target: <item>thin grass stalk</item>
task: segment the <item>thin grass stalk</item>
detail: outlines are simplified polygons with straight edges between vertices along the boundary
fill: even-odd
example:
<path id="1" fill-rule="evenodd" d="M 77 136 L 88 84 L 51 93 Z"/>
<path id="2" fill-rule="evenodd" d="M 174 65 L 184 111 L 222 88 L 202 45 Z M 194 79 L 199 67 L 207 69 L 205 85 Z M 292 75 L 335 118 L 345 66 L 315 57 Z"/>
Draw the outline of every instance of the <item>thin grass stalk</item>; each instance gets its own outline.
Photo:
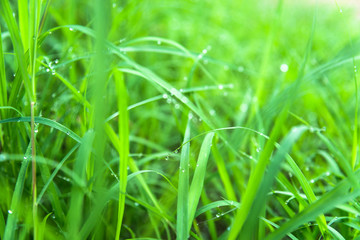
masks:
<path id="1" fill-rule="evenodd" d="M 8 105 L 7 104 L 7 87 L 5 67 L 5 63 L 2 45 L 2 41 L 1 26 L 0 28 L 0 107 Z M 0 119 L 5 119 L 6 117 L 6 111 L 7 110 L 3 109 L 1 110 L 0 111 Z M 2 126 L 0 126 L 0 139 L 1 143 L 4 143 L 4 133 L 2 129 Z"/>
<path id="2" fill-rule="evenodd" d="M 181 156 L 179 170 L 178 196 L 177 201 L 177 216 L 176 231 L 178 240 L 185 239 L 189 237 L 189 231 L 187 230 L 188 222 L 189 195 L 189 173 L 190 151 L 190 121 L 188 121 L 184 136 L 183 145 L 181 152 Z"/>
<path id="3" fill-rule="evenodd" d="M 37 195 L 36 182 L 36 160 L 35 131 L 35 123 L 34 119 L 35 111 L 34 107 L 35 103 L 31 101 L 31 141 L 32 169 L 32 185 L 33 205 L 33 214 L 34 234 L 34 239 L 37 239 L 37 232 L 38 228 L 37 223 L 37 203 L 36 199 Z"/>
<path id="4" fill-rule="evenodd" d="M 356 167 L 357 156 L 358 148 L 358 109 L 359 105 L 358 100 L 358 89 L 357 74 L 357 70 L 356 66 L 355 57 L 353 57 L 354 74 L 355 100 L 355 109 L 354 124 L 353 137 L 352 154 L 351 163 L 352 169 L 355 169 Z"/>

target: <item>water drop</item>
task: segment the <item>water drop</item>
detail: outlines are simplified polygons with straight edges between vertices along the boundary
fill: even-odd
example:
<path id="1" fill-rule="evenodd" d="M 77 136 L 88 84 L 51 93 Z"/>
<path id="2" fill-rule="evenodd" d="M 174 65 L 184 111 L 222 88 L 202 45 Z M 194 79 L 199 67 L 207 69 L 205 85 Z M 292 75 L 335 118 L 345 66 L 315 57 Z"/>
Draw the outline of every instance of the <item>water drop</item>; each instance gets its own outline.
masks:
<path id="1" fill-rule="evenodd" d="M 219 90 L 221 90 L 225 87 L 224 86 L 220 84 L 218 87 Z"/>
<path id="2" fill-rule="evenodd" d="M 249 156 L 249 159 L 253 159 L 253 157 L 251 156 Z"/>
<path id="3" fill-rule="evenodd" d="M 175 109 L 179 109 L 180 107 L 180 105 L 179 104 L 175 104 L 174 108 L 175 106 Z"/>
<path id="4" fill-rule="evenodd" d="M 167 94 L 163 94 L 162 96 L 164 99 L 168 99 L 168 95 Z"/>
<path id="5" fill-rule="evenodd" d="M 38 133 L 38 129 L 35 129 L 34 132 L 37 133 Z"/>
<path id="6" fill-rule="evenodd" d="M 326 176 L 330 176 L 330 172 L 326 172 Z"/>
<path id="7" fill-rule="evenodd" d="M 172 98 L 169 98 L 165 101 L 169 104 L 172 102 Z"/>
<path id="8" fill-rule="evenodd" d="M 186 76 L 182 79 L 185 81 L 189 80 L 188 79 L 188 77 Z"/>
<path id="9" fill-rule="evenodd" d="M 139 203 L 135 202 L 134 204 L 136 207 L 139 206 Z"/>
<path id="10" fill-rule="evenodd" d="M 52 71 L 52 75 L 55 75 L 56 74 L 55 71 Z"/>
<path id="11" fill-rule="evenodd" d="M 233 205 L 235 203 L 232 201 L 231 200 L 230 205 Z"/>
<path id="12" fill-rule="evenodd" d="M 216 113 L 217 112 L 213 109 L 212 108 L 209 112 L 211 116 L 214 116 Z"/>
<path id="13" fill-rule="evenodd" d="M 286 72 L 287 72 L 289 68 L 287 64 L 283 63 L 285 64 L 281 64 L 280 69 L 280 71 L 285 73 Z"/>
<path id="14" fill-rule="evenodd" d="M 314 183 L 315 181 L 316 180 L 312 179 L 311 178 L 310 183 Z"/>
<path id="15" fill-rule="evenodd" d="M 219 218 L 221 215 L 222 214 L 216 214 L 216 218 Z"/>
<path id="16" fill-rule="evenodd" d="M 240 72 L 243 72 L 244 71 L 244 67 L 242 66 L 240 66 L 236 69 Z"/>
<path id="17" fill-rule="evenodd" d="M 244 103 L 240 105 L 240 111 L 242 112 L 246 112 L 248 108 L 248 105 Z"/>
<path id="18" fill-rule="evenodd" d="M 116 3 L 113 3 L 112 6 L 114 9 L 116 7 Z"/>
<path id="19" fill-rule="evenodd" d="M 258 152 L 258 154 L 261 150 L 260 146 L 259 148 L 256 148 L 256 152 Z"/>
<path id="20" fill-rule="evenodd" d="M 165 159 L 167 162 L 169 160 L 169 156 L 166 156 Z"/>
<path id="21" fill-rule="evenodd" d="M 13 17 L 15 17 L 15 12 L 13 12 Z"/>
<path id="22" fill-rule="evenodd" d="M 196 167 L 199 167 L 199 164 L 197 164 Z"/>
<path id="23" fill-rule="evenodd" d="M 208 53 L 207 52 L 207 49 L 203 49 L 202 52 L 204 54 Z"/>
<path id="24" fill-rule="evenodd" d="M 309 167 L 306 167 L 305 170 L 308 171 L 309 171 Z"/>
<path id="25" fill-rule="evenodd" d="M 178 149 L 177 148 L 174 152 L 176 155 L 178 153 Z"/>
<path id="26" fill-rule="evenodd" d="M 68 132 L 66 132 L 67 135 L 71 135 L 70 134 L 69 130 Z"/>
<path id="27" fill-rule="evenodd" d="M 354 72 L 357 72 L 357 66 L 355 64 L 354 68 Z"/>
<path id="28" fill-rule="evenodd" d="M 55 219 L 56 218 L 55 215 L 52 215 L 52 218 Z"/>
<path id="29" fill-rule="evenodd" d="M 172 88 L 170 91 L 171 96 L 175 95 L 177 91 L 176 90 L 175 88 Z"/>
<path id="30" fill-rule="evenodd" d="M 228 226 L 227 231 L 230 231 L 231 228 L 229 227 Z"/>
<path id="31" fill-rule="evenodd" d="M 183 169 L 182 172 L 183 173 L 186 171 Z"/>
<path id="32" fill-rule="evenodd" d="M 193 118 L 193 114 L 190 112 L 188 116 L 188 120 L 189 118 L 190 120 Z"/>
<path id="33" fill-rule="evenodd" d="M 71 31 L 75 30 L 74 29 L 70 27 L 69 30 Z"/>
<path id="34" fill-rule="evenodd" d="M 51 31 L 47 34 L 51 35 L 53 33 Z"/>
<path id="35" fill-rule="evenodd" d="M 158 45 L 161 45 L 162 42 L 159 40 L 157 42 Z"/>
<path id="36" fill-rule="evenodd" d="M 9 214 L 13 214 L 13 211 L 9 209 L 8 212 Z"/>
<path id="37" fill-rule="evenodd" d="M 344 11 L 341 9 L 338 11 L 341 13 Z"/>
<path id="38" fill-rule="evenodd" d="M 187 104 L 188 103 L 188 99 L 184 96 L 183 95 L 180 99 L 183 103 Z"/>
<path id="39" fill-rule="evenodd" d="M 59 63 L 59 59 L 55 59 L 54 63 L 57 64 Z"/>
<path id="40" fill-rule="evenodd" d="M 50 72 L 50 69 L 48 68 L 47 67 L 46 72 Z"/>
<path id="41" fill-rule="evenodd" d="M 22 158 L 25 160 L 28 158 L 25 156 Z"/>

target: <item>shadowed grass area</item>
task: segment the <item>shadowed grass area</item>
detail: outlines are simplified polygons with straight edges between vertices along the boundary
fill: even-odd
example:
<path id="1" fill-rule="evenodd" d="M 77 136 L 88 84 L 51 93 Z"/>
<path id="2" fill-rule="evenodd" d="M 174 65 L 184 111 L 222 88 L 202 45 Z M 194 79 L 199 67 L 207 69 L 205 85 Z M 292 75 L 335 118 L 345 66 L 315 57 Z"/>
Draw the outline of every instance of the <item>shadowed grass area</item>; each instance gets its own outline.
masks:
<path id="1" fill-rule="evenodd" d="M 43 1 L 39 0 L 19 1 L 0 0 L 0 185 L 2 192 L 0 199 L 0 239 L 285 239 L 358 239 L 360 235 L 360 213 L 358 107 L 358 77 L 357 66 L 360 58 L 359 5 L 352 1 L 326 3 L 310 1 L 173 1 L 147 0 L 143 1 L 85 0 Z"/>

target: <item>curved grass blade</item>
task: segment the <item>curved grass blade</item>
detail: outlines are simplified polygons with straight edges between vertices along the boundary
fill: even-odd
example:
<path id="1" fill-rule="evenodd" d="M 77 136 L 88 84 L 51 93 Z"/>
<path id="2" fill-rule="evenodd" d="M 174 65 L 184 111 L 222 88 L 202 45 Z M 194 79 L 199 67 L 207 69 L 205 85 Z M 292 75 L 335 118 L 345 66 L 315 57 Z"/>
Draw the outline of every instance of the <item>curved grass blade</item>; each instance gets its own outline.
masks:
<path id="1" fill-rule="evenodd" d="M 68 128 L 57 122 L 50 119 L 45 118 L 41 117 L 35 117 L 34 119 L 35 123 L 43 124 L 56 129 L 66 134 L 72 138 L 79 143 L 82 141 L 80 137 Z M 4 123 L 19 122 L 31 122 L 31 117 L 19 117 L 17 118 L 10 118 L 2 120 L 0 120 L 0 124 Z"/>
<path id="2" fill-rule="evenodd" d="M 204 213 L 212 209 L 216 209 L 217 208 L 226 206 L 231 207 L 239 208 L 240 207 L 240 203 L 235 201 L 229 200 L 219 200 L 221 201 L 217 201 L 213 202 L 201 207 L 197 210 L 195 214 L 195 218 Z"/>
<path id="3" fill-rule="evenodd" d="M 127 176 L 127 180 L 128 182 L 135 178 L 137 175 L 145 173 L 155 173 L 159 175 L 165 179 L 176 192 L 177 190 L 177 189 L 172 183 L 169 178 L 168 178 L 162 173 L 158 171 L 154 170 L 142 170 L 135 172 Z"/>

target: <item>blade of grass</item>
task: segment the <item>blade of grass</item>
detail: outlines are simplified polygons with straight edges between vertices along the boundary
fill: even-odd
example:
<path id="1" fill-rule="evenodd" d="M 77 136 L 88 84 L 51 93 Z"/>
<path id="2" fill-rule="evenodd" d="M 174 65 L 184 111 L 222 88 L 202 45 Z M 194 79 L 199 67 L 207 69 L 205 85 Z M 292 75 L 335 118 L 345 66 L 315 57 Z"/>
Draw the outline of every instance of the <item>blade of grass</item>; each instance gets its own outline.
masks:
<path id="1" fill-rule="evenodd" d="M 38 240 L 43 240 L 45 235 L 46 226 L 47 220 L 52 214 L 51 212 L 47 214 L 43 219 L 43 220 L 39 226 Z"/>
<path id="2" fill-rule="evenodd" d="M 0 210 L 0 238 L 3 239 L 4 239 L 5 225 L 6 227 L 4 216 L 2 210 Z"/>
<path id="3" fill-rule="evenodd" d="M 81 223 L 82 223 L 83 209 L 84 204 L 83 200 L 84 196 L 84 190 L 77 185 L 73 185 L 71 190 L 70 199 L 70 203 L 67 217 L 66 221 L 67 237 L 74 239 L 79 239 L 81 235 L 79 235 Z M 81 180 L 86 182 L 85 171 L 86 167 L 86 163 L 90 157 L 94 137 L 94 132 L 90 131 L 83 136 L 82 143 L 80 147 L 73 167 L 73 174 Z"/>
<path id="4" fill-rule="evenodd" d="M 272 157 L 266 173 L 259 188 L 257 193 L 252 207 L 248 214 L 248 219 L 243 228 L 244 229 L 241 233 L 240 238 L 243 239 L 250 239 L 254 238 L 255 231 L 249 231 L 249 229 L 255 229 L 256 224 L 258 224 L 258 219 L 260 216 L 262 210 L 266 205 L 267 194 L 268 194 L 280 169 L 281 169 L 281 164 L 292 147 L 298 139 L 309 127 L 303 126 L 294 127 L 289 133 L 282 141 L 275 154 L 274 157 Z"/>
<path id="5" fill-rule="evenodd" d="M 57 165 L 53 172 L 46 182 L 37 198 L 37 204 L 39 204 L 42 198 L 49 186 L 53 181 L 53 180 L 65 162 L 75 151 L 80 145 L 79 143 L 75 145 L 67 154 Z"/>
<path id="6" fill-rule="evenodd" d="M 190 186 L 189 195 L 189 209 L 188 218 L 189 216 L 188 225 L 188 230 L 190 231 L 192 223 L 194 219 L 196 211 L 200 198 L 201 193 L 203 190 L 204 181 L 206 172 L 208 159 L 209 159 L 210 151 L 214 134 L 215 133 L 211 132 L 206 135 L 201 146 L 200 152 L 198 158 L 197 163 L 192 181 Z"/>
<path id="7" fill-rule="evenodd" d="M 7 104 L 7 89 L 6 74 L 4 57 L 3 52 L 2 42 L 2 38 L 1 27 L 0 28 L 0 95 L 1 93 L 0 100 L 0 106 L 6 106 Z M 1 111 L 1 118 L 6 118 L 6 116 L 4 113 L 4 111 Z"/>
<path id="8" fill-rule="evenodd" d="M 118 103 L 119 119 L 118 127 L 119 129 L 119 141 L 120 145 L 119 154 L 119 181 L 120 179 L 119 188 L 119 200 L 117 226 L 116 235 L 116 239 L 119 239 L 124 211 L 125 209 L 125 195 L 127 183 L 127 171 L 129 155 L 129 119 L 127 107 L 127 95 L 126 88 L 122 72 L 116 71 L 114 73 L 114 77 L 116 85 Z"/>
<path id="9" fill-rule="evenodd" d="M 7 83 L 6 78 L 5 63 L 2 44 L 2 40 L 1 25 L 0 27 L 0 107 L 8 105 L 7 104 Z M 3 145 L 4 141 L 4 134 L 2 126 L 0 126 L 0 141 Z M 1 110 L 0 113 L 0 119 L 4 119 L 7 118 L 5 110 Z M 7 133 L 9 132 L 7 128 L 6 130 L 6 135 L 10 135 Z"/>
<path id="10" fill-rule="evenodd" d="M 20 34 L 23 46 L 24 46 L 24 50 L 27 51 L 29 48 L 30 41 L 29 26 L 29 13 L 28 4 L 29 4 L 27 0 L 19 0 L 18 3 L 18 18 Z"/>
<path id="11" fill-rule="evenodd" d="M 160 206 L 154 195 L 150 189 L 144 178 L 140 175 L 138 175 L 137 178 L 147 194 L 151 200 L 158 211 L 162 213 L 164 212 Z M 119 138 L 111 127 L 107 124 L 106 123 L 105 128 L 106 132 L 111 142 L 117 151 L 120 152 L 121 146 Z M 132 172 L 138 172 L 140 171 L 137 166 L 135 162 L 132 158 L 128 158 L 128 163 L 129 167 Z"/>
<path id="12" fill-rule="evenodd" d="M 182 239 L 189 239 L 189 231 L 187 227 L 189 218 L 188 219 L 189 199 L 189 173 L 190 151 L 190 142 L 188 142 L 190 139 L 190 122 L 188 121 L 184 136 L 183 142 L 187 144 L 182 145 L 179 172 L 178 190 L 177 207 L 177 218 L 176 227 L 177 239 L 181 240 Z"/>
<path id="13" fill-rule="evenodd" d="M 31 90 L 31 86 L 27 71 L 27 67 L 24 53 L 24 49 L 19 32 L 20 32 L 15 20 L 13 16 L 13 12 L 10 5 L 8 0 L 1 0 L 0 8 L 0 12 L 4 19 L 7 25 L 9 30 L 16 55 L 19 70 L 20 70 L 21 79 L 18 79 L 18 81 L 22 80 L 23 81 L 28 98 L 32 102 L 35 98 Z"/>
<path id="14" fill-rule="evenodd" d="M 23 192 L 25 182 L 26 178 L 26 174 L 29 163 L 31 160 L 31 143 L 29 143 L 24 157 L 21 166 L 16 182 L 15 187 L 12 198 L 8 216 L 7 219 L 4 234 L 4 239 L 6 240 L 15 239 L 15 234 L 17 226 L 18 217 L 19 217 L 20 204 Z"/>
<path id="15" fill-rule="evenodd" d="M 236 201 L 237 198 L 236 197 L 228 172 L 226 168 L 224 160 L 219 151 L 214 138 L 214 141 L 212 151 L 218 170 L 220 177 L 224 185 L 226 194 L 227 194 L 228 199 L 233 200 L 231 201 Z"/>
<path id="16" fill-rule="evenodd" d="M 244 197 L 242 199 L 241 205 L 235 217 L 234 222 L 229 234 L 229 239 L 236 239 L 237 236 L 241 231 L 246 219 L 247 218 L 252 206 L 257 192 L 260 186 L 262 180 L 269 160 L 271 155 L 274 148 L 275 142 L 280 133 L 280 129 L 282 126 L 286 116 L 286 111 L 283 111 L 277 120 L 271 134 L 269 139 L 266 144 L 262 152 L 254 170 L 251 173 L 245 193 Z"/>

